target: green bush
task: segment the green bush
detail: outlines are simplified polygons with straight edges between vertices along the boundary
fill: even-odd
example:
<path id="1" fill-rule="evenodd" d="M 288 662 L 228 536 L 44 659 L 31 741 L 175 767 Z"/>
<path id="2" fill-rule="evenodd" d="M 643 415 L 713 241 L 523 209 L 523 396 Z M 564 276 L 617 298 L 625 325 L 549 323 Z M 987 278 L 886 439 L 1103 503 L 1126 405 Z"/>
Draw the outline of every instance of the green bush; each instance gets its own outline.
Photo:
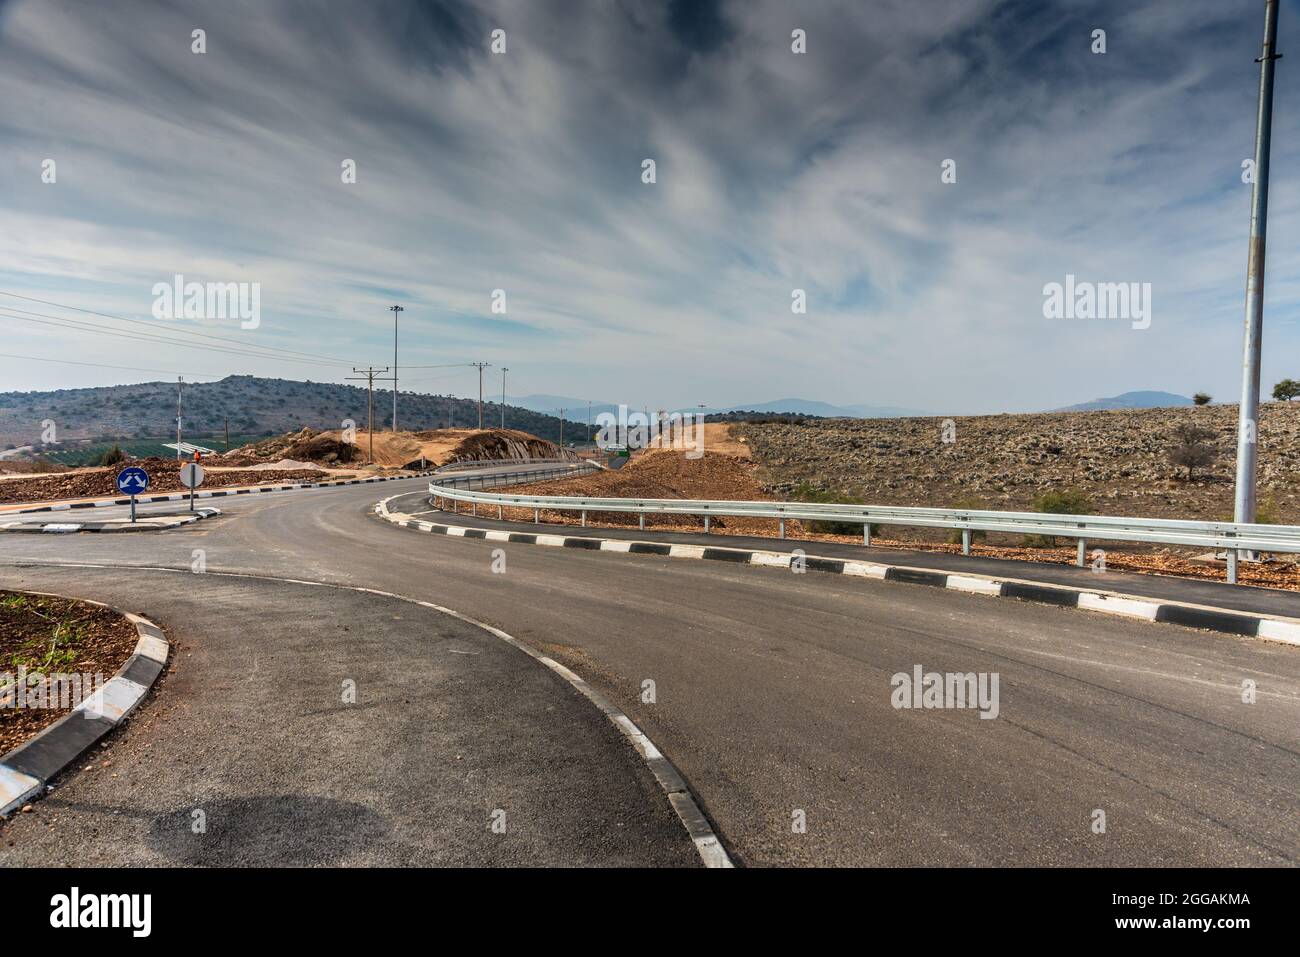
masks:
<path id="1" fill-rule="evenodd" d="M 792 497 L 795 501 L 823 504 L 842 504 L 863 505 L 862 499 L 841 493 L 826 491 L 815 486 L 805 480 L 798 483 L 792 490 Z M 862 522 L 820 521 L 803 521 L 804 526 L 810 531 L 822 534 L 851 535 L 860 535 L 862 530 Z M 873 524 L 870 531 L 873 535 L 878 533 L 880 526 Z"/>
<path id="2" fill-rule="evenodd" d="M 126 460 L 126 455 L 123 451 L 118 443 L 114 442 L 113 446 L 102 455 L 99 465 L 104 466 L 113 466 Z"/>
<path id="3" fill-rule="evenodd" d="M 1093 506 L 1086 493 L 1073 489 L 1056 491 L 1047 491 L 1033 500 L 1031 511 L 1049 514 L 1089 514 Z M 1057 544 L 1054 536 L 1026 535 L 1023 544 L 1027 547 L 1053 547 Z"/>

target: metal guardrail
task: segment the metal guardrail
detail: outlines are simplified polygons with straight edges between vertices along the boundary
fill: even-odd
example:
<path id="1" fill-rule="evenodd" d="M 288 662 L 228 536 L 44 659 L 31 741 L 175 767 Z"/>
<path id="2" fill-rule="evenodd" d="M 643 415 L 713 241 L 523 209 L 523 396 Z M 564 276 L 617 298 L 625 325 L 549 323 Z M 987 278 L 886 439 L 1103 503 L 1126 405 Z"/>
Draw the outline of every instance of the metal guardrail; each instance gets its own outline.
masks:
<path id="1" fill-rule="evenodd" d="M 438 481 L 464 489 L 486 488 L 526 483 L 530 481 L 569 477 L 601 469 L 600 465 L 593 463 L 568 461 L 552 463 L 542 468 L 530 468 L 526 466 L 544 464 L 535 461 L 527 463 L 521 462 L 518 468 L 505 471 L 494 471 L 488 474 L 473 474 L 467 475 L 436 473 L 438 479 L 430 484 L 431 489 Z"/>
<path id="2" fill-rule="evenodd" d="M 784 538 L 786 520 L 830 521 L 863 525 L 863 545 L 871 544 L 871 525 L 894 525 L 954 529 L 962 532 L 963 553 L 969 554 L 974 531 L 1027 534 L 1077 539 L 1078 565 L 1085 565 L 1088 541 L 1124 541 L 1226 550 L 1228 558 L 1228 581 L 1236 582 L 1239 553 L 1264 552 L 1300 553 L 1300 526 L 1266 525 L 1100 516 L 892 506 L 867 506 L 811 503 L 514 495 L 482 492 L 482 488 L 513 484 L 508 475 L 479 476 L 478 490 L 431 481 L 429 488 L 430 497 L 447 501 L 498 506 L 498 516 L 502 507 L 533 508 L 535 521 L 542 509 L 580 512 L 585 527 L 587 512 L 613 512 L 638 514 L 643 529 L 646 515 L 684 515 L 704 517 L 706 533 L 714 516 L 777 519 L 780 537 Z M 529 472 L 524 480 L 541 479 L 556 476 Z"/>
<path id="3" fill-rule="evenodd" d="M 534 458 L 526 459 L 466 460 L 447 464 L 435 470 L 435 474 L 441 474 L 474 469 L 488 468 L 498 466 L 541 464 L 579 464 L 580 460 L 575 459 Z"/>

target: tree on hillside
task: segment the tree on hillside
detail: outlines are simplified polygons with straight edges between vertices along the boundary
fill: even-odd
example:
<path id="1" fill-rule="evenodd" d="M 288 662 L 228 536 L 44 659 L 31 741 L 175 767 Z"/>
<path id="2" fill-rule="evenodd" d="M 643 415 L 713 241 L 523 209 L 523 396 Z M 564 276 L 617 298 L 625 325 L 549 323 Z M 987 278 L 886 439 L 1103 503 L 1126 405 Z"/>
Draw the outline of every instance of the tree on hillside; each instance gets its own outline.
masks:
<path id="1" fill-rule="evenodd" d="M 126 455 L 120 447 L 120 443 L 114 442 L 113 447 L 105 452 L 101 458 L 100 463 L 101 466 L 112 466 L 125 461 Z"/>
<path id="2" fill-rule="evenodd" d="M 1174 441 L 1167 454 L 1170 461 L 1174 466 L 1187 469 L 1187 482 L 1192 480 L 1195 469 L 1207 467 L 1214 462 L 1218 455 L 1217 450 L 1207 443 L 1215 437 L 1215 433 L 1211 430 L 1190 424 L 1182 424 L 1173 429 L 1171 435 Z"/>
<path id="3" fill-rule="evenodd" d="M 1282 401 L 1288 401 L 1300 397 L 1300 381 L 1287 378 L 1282 380 L 1275 385 L 1272 396 L 1275 400 Z"/>
<path id="4" fill-rule="evenodd" d="M 1209 394 L 1202 392 L 1198 392 L 1193 397 L 1194 405 L 1201 406 L 1209 404 L 1213 398 Z"/>

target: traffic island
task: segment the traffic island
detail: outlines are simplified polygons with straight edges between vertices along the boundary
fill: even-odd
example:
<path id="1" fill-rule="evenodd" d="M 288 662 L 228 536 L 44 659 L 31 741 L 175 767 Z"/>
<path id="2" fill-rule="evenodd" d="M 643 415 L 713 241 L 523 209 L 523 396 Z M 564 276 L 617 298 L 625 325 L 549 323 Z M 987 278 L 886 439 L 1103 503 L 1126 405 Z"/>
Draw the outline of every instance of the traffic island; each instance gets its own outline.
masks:
<path id="1" fill-rule="evenodd" d="M 167 660 L 169 646 L 160 628 L 145 619 L 96 602 L 35 593 L 0 591 L 0 753 L 0 816 L 23 808 L 46 788 L 51 780 L 121 723 L 148 692 Z"/>
<path id="2" fill-rule="evenodd" d="M 125 519 L 109 521 L 95 521 L 77 522 L 41 520 L 35 521 L 31 520 L 0 523 L 0 532 L 23 533 L 131 532 L 160 531 L 194 523 L 221 514 L 221 510 L 214 507 L 203 507 L 192 512 L 188 510 L 164 513 L 151 513 L 145 516 L 139 516 L 135 522 Z"/>

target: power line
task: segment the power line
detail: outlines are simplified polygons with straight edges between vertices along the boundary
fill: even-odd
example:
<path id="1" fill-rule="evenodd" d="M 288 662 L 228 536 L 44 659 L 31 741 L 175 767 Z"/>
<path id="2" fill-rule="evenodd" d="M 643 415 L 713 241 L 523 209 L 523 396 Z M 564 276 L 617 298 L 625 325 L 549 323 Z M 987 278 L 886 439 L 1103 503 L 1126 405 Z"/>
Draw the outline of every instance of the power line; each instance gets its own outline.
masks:
<path id="1" fill-rule="evenodd" d="M 491 363 L 479 362 L 481 363 L 469 363 L 470 366 L 478 369 L 479 377 L 478 424 L 478 430 L 483 430 L 483 409 L 482 386 L 482 373 L 484 368 L 491 366 Z"/>
<path id="2" fill-rule="evenodd" d="M 363 373 L 363 375 L 344 377 L 348 379 L 359 379 L 364 378 L 368 380 L 368 422 L 369 444 L 369 464 L 373 464 L 374 416 L 374 403 L 373 396 L 375 376 L 379 373 L 389 371 L 387 367 L 383 369 L 368 368 L 363 370 L 354 367 L 353 371 Z"/>
<path id="3" fill-rule="evenodd" d="M 0 358 L 11 358 L 32 361 L 39 361 L 111 369 L 125 371 L 134 371 L 173 375 L 176 370 L 162 370 L 149 368 L 129 367 L 107 364 L 48 358 L 4 353 L 0 353 Z M 201 378 L 219 379 L 225 377 L 221 375 L 205 374 L 186 372 L 180 374 Z"/>
<path id="4" fill-rule="evenodd" d="M 58 328 L 64 328 L 148 343 L 165 342 L 184 348 L 191 348 L 211 352 L 282 362 L 320 366 L 337 364 L 263 353 L 253 350 L 261 347 L 238 349 L 191 342 L 166 337 L 115 329 L 108 329 L 78 320 L 41 314 L 14 315 L 10 312 L 26 312 L 12 307 L 0 307 L 0 316 Z M 33 318 L 37 315 L 42 315 L 46 318 Z"/>
<path id="5" fill-rule="evenodd" d="M 56 302 L 0 290 L 0 295 L 98 316 L 116 321 L 162 329 L 167 331 L 230 343 L 239 346 L 248 345 L 240 340 L 190 330 L 178 329 L 158 323 L 118 316 Z M 327 360 L 345 365 L 350 364 L 344 359 L 271 346 L 258 346 L 257 348 L 267 351 Z"/>

